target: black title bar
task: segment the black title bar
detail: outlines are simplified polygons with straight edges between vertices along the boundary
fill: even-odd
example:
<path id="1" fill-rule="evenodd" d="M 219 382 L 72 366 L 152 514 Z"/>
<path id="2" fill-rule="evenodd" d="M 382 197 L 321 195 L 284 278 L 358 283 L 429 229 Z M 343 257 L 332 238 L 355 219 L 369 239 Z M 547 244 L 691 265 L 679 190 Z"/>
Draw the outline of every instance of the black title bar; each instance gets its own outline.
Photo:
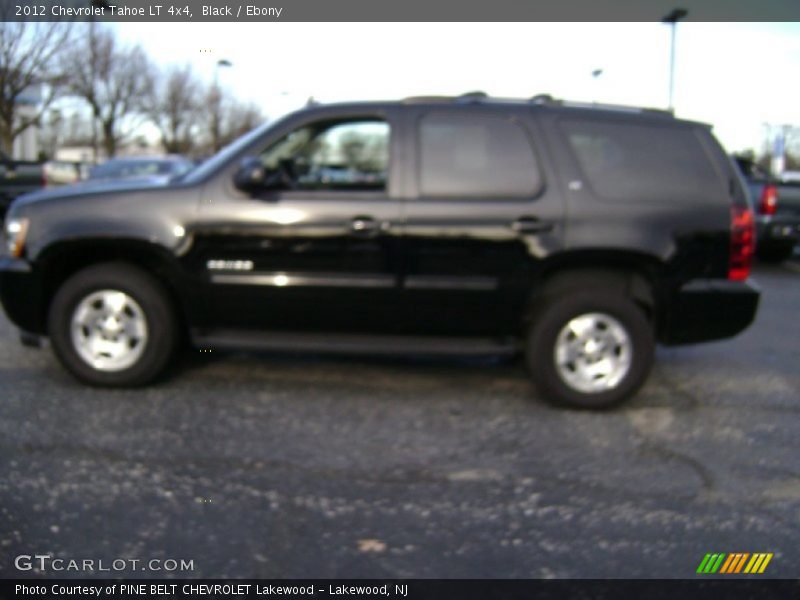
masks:
<path id="1" fill-rule="evenodd" d="M 800 21 L 800 3 L 796 0 L 755 0 L 747 2 L 731 0 L 677 0 L 673 2 L 657 2 L 634 0 L 407 0 L 399 1 L 371 0 L 174 0 L 0 0 L 2 10 L 1 21 L 42 20 L 173 22 L 279 22 L 283 21 L 374 22 L 379 21 L 462 22 L 541 21 L 662 21 L 669 10 L 677 6 L 688 11 L 688 21 Z"/>

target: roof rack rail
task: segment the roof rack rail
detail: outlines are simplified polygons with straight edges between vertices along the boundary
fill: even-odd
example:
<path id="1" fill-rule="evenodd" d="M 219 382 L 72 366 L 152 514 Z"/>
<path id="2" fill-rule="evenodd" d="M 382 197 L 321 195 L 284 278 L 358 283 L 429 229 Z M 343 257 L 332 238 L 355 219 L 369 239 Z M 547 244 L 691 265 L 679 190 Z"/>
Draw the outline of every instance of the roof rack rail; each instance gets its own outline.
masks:
<path id="1" fill-rule="evenodd" d="M 477 101 L 487 99 L 490 97 L 486 92 L 482 91 L 473 91 L 460 94 L 455 100 L 462 101 Z"/>
<path id="2" fill-rule="evenodd" d="M 538 94 L 529 99 L 530 103 L 539 105 L 556 106 L 560 106 L 573 108 L 594 109 L 634 113 L 646 113 L 674 117 L 674 112 L 663 109 L 606 103 L 586 102 L 557 99 L 548 94 Z"/>
<path id="3" fill-rule="evenodd" d="M 535 94 L 529 101 L 534 104 L 541 104 L 548 105 L 555 104 L 559 104 L 562 102 L 560 100 L 556 100 L 552 95 L 545 93 Z"/>
<path id="4" fill-rule="evenodd" d="M 428 96 L 413 96 L 404 98 L 402 102 L 407 104 L 420 103 L 444 103 L 453 102 L 453 96 L 435 95 L 430 95 Z"/>
<path id="5" fill-rule="evenodd" d="M 420 96 L 414 96 L 403 99 L 403 102 L 408 104 L 413 103 L 429 103 L 433 102 L 438 103 L 473 102 L 488 99 L 489 95 L 485 92 L 481 91 L 471 91 L 455 96 L 438 95 Z"/>
<path id="6" fill-rule="evenodd" d="M 653 108 L 624 105 L 609 103 L 604 103 L 572 101 L 564 101 L 560 104 L 567 107 L 580 108 L 597 109 L 624 112 L 661 114 L 665 116 L 674 116 L 672 112 L 667 110 Z"/>

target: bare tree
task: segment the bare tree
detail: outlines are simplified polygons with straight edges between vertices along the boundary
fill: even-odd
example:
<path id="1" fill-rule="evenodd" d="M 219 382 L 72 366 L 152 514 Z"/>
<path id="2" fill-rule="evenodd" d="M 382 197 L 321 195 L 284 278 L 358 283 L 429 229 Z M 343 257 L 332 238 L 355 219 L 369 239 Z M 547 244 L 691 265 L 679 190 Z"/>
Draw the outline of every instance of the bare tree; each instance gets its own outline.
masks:
<path id="1" fill-rule="evenodd" d="M 120 47 L 111 32 L 89 23 L 88 34 L 68 52 L 63 55 L 63 64 L 71 71 L 68 83 L 70 92 L 86 101 L 91 109 L 95 121 L 100 126 L 103 146 L 107 156 L 115 156 L 119 146 L 135 131 L 134 122 L 144 120 L 146 98 L 150 96 L 154 81 L 152 65 L 140 46 L 129 48 Z"/>
<path id="2" fill-rule="evenodd" d="M 68 146 L 91 146 L 93 142 L 93 124 L 91 116 L 78 111 L 74 111 L 66 118 L 64 134 L 61 143 Z"/>
<path id="3" fill-rule="evenodd" d="M 197 115 L 204 100 L 201 86 L 190 66 L 181 67 L 173 66 L 164 73 L 154 87 L 148 102 L 148 114 L 160 131 L 165 151 L 169 153 L 190 153 L 194 144 L 192 133 Z"/>
<path id="4" fill-rule="evenodd" d="M 54 156 L 58 147 L 59 143 L 63 137 L 64 122 L 64 118 L 61 110 L 55 108 L 43 117 L 39 133 L 39 143 L 40 153 L 50 158 Z"/>
<path id="5" fill-rule="evenodd" d="M 42 116 L 57 95 L 64 78 L 54 66 L 55 54 L 68 46 L 70 39 L 70 28 L 62 23 L 28 22 L 2 22 L 0 24 L 0 148 L 10 156 L 15 138 L 30 126 L 40 124 Z M 23 115 L 21 108 L 24 100 L 28 106 Z"/>
<path id="6" fill-rule="evenodd" d="M 215 80 L 208 89 L 202 109 L 201 121 L 205 124 L 208 134 L 208 150 L 214 153 L 237 138 L 264 122 L 264 118 L 259 107 L 253 104 L 244 104 L 233 98 L 221 88 Z"/>
<path id="7" fill-rule="evenodd" d="M 245 134 L 264 122 L 264 117 L 259 107 L 251 103 L 247 104 L 237 101 L 232 100 L 228 104 L 224 112 L 224 117 L 222 126 L 221 137 L 222 146 L 226 145 Z"/>

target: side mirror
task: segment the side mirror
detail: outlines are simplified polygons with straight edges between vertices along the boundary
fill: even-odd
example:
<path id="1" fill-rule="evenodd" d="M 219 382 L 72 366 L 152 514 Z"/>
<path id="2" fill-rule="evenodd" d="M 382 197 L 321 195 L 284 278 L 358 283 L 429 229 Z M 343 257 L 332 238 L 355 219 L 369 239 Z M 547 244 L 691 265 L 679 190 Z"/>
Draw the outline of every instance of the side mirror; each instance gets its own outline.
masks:
<path id="1" fill-rule="evenodd" d="M 266 179 L 266 170 L 258 157 L 245 157 L 242 161 L 238 170 L 234 176 L 233 183 L 240 191 L 251 192 L 260 188 L 264 187 Z"/>

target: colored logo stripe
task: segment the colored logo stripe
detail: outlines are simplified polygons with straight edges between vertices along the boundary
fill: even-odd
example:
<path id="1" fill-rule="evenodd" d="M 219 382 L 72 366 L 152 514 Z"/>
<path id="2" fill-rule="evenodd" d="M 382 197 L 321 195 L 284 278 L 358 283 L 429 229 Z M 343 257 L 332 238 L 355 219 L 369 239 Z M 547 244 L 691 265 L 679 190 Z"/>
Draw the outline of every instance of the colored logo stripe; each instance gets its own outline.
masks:
<path id="1" fill-rule="evenodd" d="M 764 573 L 766 567 L 774 555 L 773 553 L 755 553 L 752 557 L 744 571 L 744 573 Z"/>
<path id="2" fill-rule="evenodd" d="M 728 573 L 731 566 L 738 558 L 738 554 L 729 554 L 727 558 L 720 569 L 720 573 Z"/>
<path id="3" fill-rule="evenodd" d="M 734 553 L 729 555 L 727 559 L 720 570 L 720 573 L 726 574 L 739 573 L 743 567 L 746 559 L 749 557 L 749 553 Z"/>
<path id="4" fill-rule="evenodd" d="M 733 553 L 729 554 L 723 553 L 708 553 L 704 557 L 697 569 L 697 574 L 737 574 L 741 573 L 752 574 L 762 574 L 775 554 L 772 553 Z"/>
<path id="5" fill-rule="evenodd" d="M 697 570 L 697 573 L 716 573 L 726 555 L 725 553 L 721 553 L 717 554 L 706 554 L 703 560 Z"/>

